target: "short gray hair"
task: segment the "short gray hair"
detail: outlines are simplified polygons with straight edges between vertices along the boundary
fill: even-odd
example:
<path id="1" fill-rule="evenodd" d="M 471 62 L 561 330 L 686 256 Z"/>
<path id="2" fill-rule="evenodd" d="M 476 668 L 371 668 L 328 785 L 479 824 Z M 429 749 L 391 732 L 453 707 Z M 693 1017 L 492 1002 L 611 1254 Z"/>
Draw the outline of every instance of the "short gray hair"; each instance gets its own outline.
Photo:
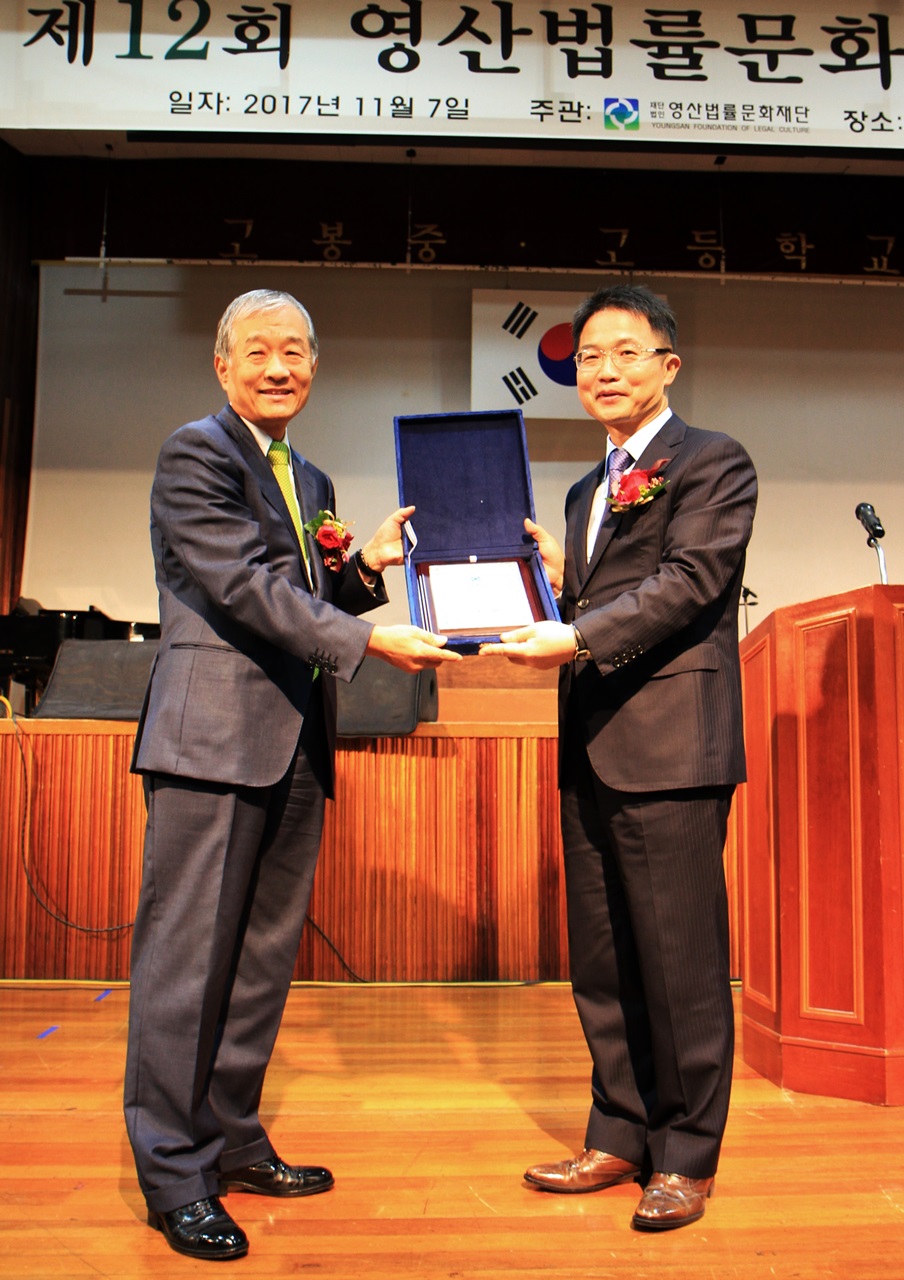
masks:
<path id="1" fill-rule="evenodd" d="M 259 289 L 247 292 L 235 298 L 227 307 L 219 321 L 215 344 L 215 354 L 228 361 L 232 353 L 235 325 L 249 315 L 272 312 L 291 305 L 303 318 L 307 331 L 312 361 L 318 357 L 318 343 L 312 320 L 306 308 L 292 295 L 287 292 L 267 289 Z"/>

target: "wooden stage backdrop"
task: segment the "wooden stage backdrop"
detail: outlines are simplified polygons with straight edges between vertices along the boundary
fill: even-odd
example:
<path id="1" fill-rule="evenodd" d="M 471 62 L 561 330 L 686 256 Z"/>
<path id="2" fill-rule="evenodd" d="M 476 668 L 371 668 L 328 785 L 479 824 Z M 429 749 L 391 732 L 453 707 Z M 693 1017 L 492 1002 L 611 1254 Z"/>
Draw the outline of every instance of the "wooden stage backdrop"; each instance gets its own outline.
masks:
<path id="1" fill-rule="evenodd" d="M 483 687 L 440 686 L 440 723 L 420 725 L 410 737 L 343 740 L 337 757 L 337 802 L 328 805 L 320 863 L 296 976 L 308 980 L 555 980 L 567 978 L 567 947 L 557 790 L 554 692 L 548 681 L 501 689 L 491 662 L 465 663 L 467 680 L 483 679 Z M 139 888 L 144 806 L 140 780 L 128 773 L 135 725 L 108 721 L 38 720 L 0 721 L 0 978 L 115 980 L 128 977 L 132 918 Z M 738 974 L 736 840 L 733 822 L 726 857 L 732 918 L 733 973 Z"/>

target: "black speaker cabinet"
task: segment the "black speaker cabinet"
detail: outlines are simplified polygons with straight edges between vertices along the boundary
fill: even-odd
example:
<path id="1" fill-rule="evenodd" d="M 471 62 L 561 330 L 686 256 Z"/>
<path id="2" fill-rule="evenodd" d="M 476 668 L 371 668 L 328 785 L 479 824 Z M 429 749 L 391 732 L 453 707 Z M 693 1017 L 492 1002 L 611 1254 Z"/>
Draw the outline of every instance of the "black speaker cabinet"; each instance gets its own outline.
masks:
<path id="1" fill-rule="evenodd" d="M 352 682 L 338 681 L 338 734 L 342 737 L 368 737 L 399 736 L 411 733 L 420 721 L 436 721 L 438 713 L 438 692 L 436 670 L 426 670 L 419 673 L 404 672 L 377 658 L 365 657 Z"/>
<path id="2" fill-rule="evenodd" d="M 66 639 L 61 644 L 45 690 L 32 714 L 33 718 L 74 719 L 137 720 L 141 710 L 153 660 L 158 646 L 155 640 L 132 641 L 124 640 L 82 640 Z"/>
<path id="3" fill-rule="evenodd" d="M 63 640 L 47 685 L 34 711 L 33 718 L 138 720 L 153 662 L 158 646 L 156 641 L 90 640 Z M 378 659 L 366 657 L 352 682 L 337 681 L 338 699 L 338 735 L 345 737 L 401 736 L 413 731 L 418 722 L 436 720 L 439 709 L 436 671 L 408 674 Z"/>

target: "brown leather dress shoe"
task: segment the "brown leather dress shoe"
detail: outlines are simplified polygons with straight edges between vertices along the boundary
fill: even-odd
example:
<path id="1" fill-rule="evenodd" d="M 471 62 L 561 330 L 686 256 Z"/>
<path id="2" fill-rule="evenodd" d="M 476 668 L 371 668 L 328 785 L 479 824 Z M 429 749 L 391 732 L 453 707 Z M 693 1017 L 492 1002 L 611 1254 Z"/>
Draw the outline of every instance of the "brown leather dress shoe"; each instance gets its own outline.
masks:
<path id="1" fill-rule="evenodd" d="M 604 1152 L 586 1148 L 580 1155 L 560 1162 L 536 1165 L 528 1169 L 524 1175 L 526 1181 L 545 1191 L 564 1193 L 587 1193 L 602 1190 L 617 1184 L 632 1181 L 639 1173 L 639 1166 Z"/>
<path id="2" fill-rule="evenodd" d="M 239 1190 L 279 1197 L 292 1197 L 316 1194 L 330 1189 L 334 1184 L 334 1178 L 329 1169 L 317 1166 L 289 1166 L 276 1155 L 270 1158 L 242 1168 L 231 1170 L 220 1175 L 220 1191 Z"/>
<path id="3" fill-rule="evenodd" d="M 632 1225 L 639 1230 L 665 1230 L 678 1228 L 699 1220 L 705 1212 L 706 1200 L 714 1194 L 714 1177 L 694 1179 L 678 1174 L 657 1173 L 652 1174 L 632 1219 Z"/>

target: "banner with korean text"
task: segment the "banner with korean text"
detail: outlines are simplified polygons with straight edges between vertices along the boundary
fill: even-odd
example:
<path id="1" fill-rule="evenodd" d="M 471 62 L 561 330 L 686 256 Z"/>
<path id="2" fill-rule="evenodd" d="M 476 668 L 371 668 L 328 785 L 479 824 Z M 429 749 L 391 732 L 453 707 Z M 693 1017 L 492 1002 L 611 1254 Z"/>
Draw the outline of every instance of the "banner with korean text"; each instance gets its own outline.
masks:
<path id="1" fill-rule="evenodd" d="M 904 11 L 899 0 L 858 7 L 821 0 L 792 0 L 791 4 L 662 9 L 627 0 L 619 4 L 563 4 L 542 0 L 392 0 L 386 5 L 358 0 L 277 0 L 265 4 L 218 0 L 64 0 L 41 7 L 25 0 L 0 0 L 0 128 L 9 129 L 192 131 L 411 140 L 505 140 L 530 144 L 689 144 L 889 150 L 901 148 L 904 123 Z"/>

